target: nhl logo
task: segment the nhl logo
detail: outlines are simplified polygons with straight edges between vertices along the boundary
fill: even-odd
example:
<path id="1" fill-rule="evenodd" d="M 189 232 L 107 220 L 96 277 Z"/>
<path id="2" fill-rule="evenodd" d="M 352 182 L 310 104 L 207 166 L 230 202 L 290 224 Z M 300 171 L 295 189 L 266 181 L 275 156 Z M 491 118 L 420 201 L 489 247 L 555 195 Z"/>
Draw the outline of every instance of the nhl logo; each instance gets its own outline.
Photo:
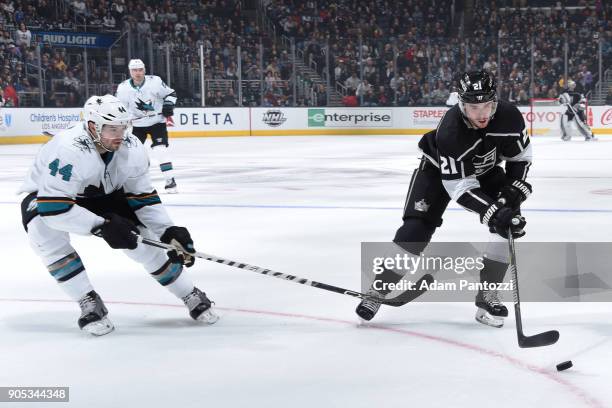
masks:
<path id="1" fill-rule="evenodd" d="M 265 112 L 263 115 L 262 121 L 269 126 L 273 127 L 277 127 L 283 124 L 287 119 L 282 111 L 277 109 L 273 109 Z"/>
<path id="2" fill-rule="evenodd" d="M 430 206 L 431 205 L 427 204 L 425 199 L 422 199 L 422 200 L 415 202 L 415 206 L 414 206 L 416 211 L 425 212 L 427 212 Z"/>

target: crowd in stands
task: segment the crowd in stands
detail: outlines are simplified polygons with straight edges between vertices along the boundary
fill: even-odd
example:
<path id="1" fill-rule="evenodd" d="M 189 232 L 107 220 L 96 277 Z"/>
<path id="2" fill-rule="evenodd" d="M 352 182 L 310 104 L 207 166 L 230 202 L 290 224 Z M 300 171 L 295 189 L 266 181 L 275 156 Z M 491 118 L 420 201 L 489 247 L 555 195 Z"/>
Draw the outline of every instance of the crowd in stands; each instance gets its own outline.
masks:
<path id="1" fill-rule="evenodd" d="M 38 67 L 42 67 L 45 106 L 57 107 L 82 105 L 85 97 L 85 67 L 81 59 L 69 54 L 68 49 L 61 47 L 53 47 L 48 44 L 41 44 L 40 60 L 35 49 L 38 44 L 32 31 L 84 31 L 83 26 L 89 31 L 117 29 L 116 21 L 123 19 L 125 12 L 121 5 L 122 1 L 111 2 L 104 0 L 95 3 L 91 1 L 87 3 L 80 0 L 64 3 L 61 9 L 56 2 L 48 0 L 1 0 L 0 5 L 0 65 L 2 69 L 0 80 L 0 87 L 6 97 L 7 89 L 11 92 L 15 91 L 16 97 L 3 99 L 4 106 L 12 106 L 27 105 L 33 102 L 39 103 L 40 80 Z M 88 73 L 91 82 L 104 81 L 111 82 L 107 75 L 94 71 Z M 81 48 L 75 53 L 82 53 Z"/>
<path id="2" fill-rule="evenodd" d="M 562 10 L 550 7 L 543 9 L 524 8 L 526 1 L 475 0 L 473 22 L 464 24 L 462 36 L 452 29 L 450 2 L 429 0 L 335 0 L 330 7 L 315 9 L 317 3 L 288 0 L 270 0 L 266 11 L 275 22 L 278 31 L 289 37 L 294 37 L 308 57 L 312 55 L 320 74 L 324 74 L 325 48 L 329 47 L 332 60 L 329 74 L 346 88 L 345 94 L 358 97 L 360 105 L 386 105 L 391 101 L 398 106 L 421 105 L 443 105 L 456 84 L 456 74 L 465 70 L 486 69 L 500 80 L 502 98 L 520 104 L 528 104 L 530 96 L 532 53 L 534 58 L 533 98 L 556 98 L 564 88 L 564 42 L 568 43 L 568 76 L 578 84 L 578 90 L 585 93 L 590 92 L 597 81 L 598 38 L 603 38 L 603 68 L 612 66 L 612 3 L 599 0 L 574 2 L 578 8 Z"/>
<path id="3" fill-rule="evenodd" d="M 346 96 L 347 105 L 382 106 L 443 105 L 456 86 L 457 73 L 473 69 L 486 69 L 500 80 L 501 98 L 520 104 L 528 103 L 530 96 L 556 98 L 564 88 L 564 42 L 568 43 L 567 75 L 578 84 L 578 91 L 590 92 L 598 80 L 597 73 L 599 38 L 603 39 L 603 70 L 612 66 L 612 3 L 599 0 L 576 0 L 577 9 L 523 8 L 525 1 L 474 0 L 473 17 L 460 26 L 458 10 L 451 10 L 451 3 L 443 0 L 335 0 L 331 1 L 263 0 L 266 19 L 275 27 L 276 40 L 293 38 L 299 53 L 324 81 L 328 76 L 333 88 Z M 205 53 L 206 104 L 213 106 L 293 106 L 292 63 L 286 43 L 273 40 L 269 29 L 264 30 L 252 13 L 245 13 L 240 0 L 155 0 L 144 2 L 133 0 L 0 0 L 0 93 L 4 106 L 23 106 L 27 95 L 35 95 L 39 88 L 38 65 L 43 66 L 45 82 L 45 106 L 78 106 L 85 98 L 85 63 L 69 49 L 42 44 L 39 62 L 36 51 L 37 39 L 32 31 L 131 31 L 134 53 L 141 53 L 149 40 L 158 52 L 169 49 L 172 64 L 191 71 L 199 70 L 198 46 L 203 45 Z M 311 82 L 307 76 L 299 81 L 296 105 L 326 105 L 328 89 L 321 83 Z M 87 71 L 89 83 L 113 84 L 105 62 Z M 184 103 L 199 103 L 194 91 L 185 81 L 173 85 Z M 240 68 L 242 90 L 237 89 Z M 533 82 L 531 76 L 532 57 L 534 69 Z"/>

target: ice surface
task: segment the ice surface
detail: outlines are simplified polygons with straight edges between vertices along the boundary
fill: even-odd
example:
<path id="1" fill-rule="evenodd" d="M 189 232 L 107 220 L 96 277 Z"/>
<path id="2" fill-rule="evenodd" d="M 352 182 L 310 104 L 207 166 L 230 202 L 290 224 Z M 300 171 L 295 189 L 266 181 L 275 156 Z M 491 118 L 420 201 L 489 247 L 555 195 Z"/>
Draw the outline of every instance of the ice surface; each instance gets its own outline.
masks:
<path id="1" fill-rule="evenodd" d="M 67 300 L 29 246 L 21 224 L 16 190 L 39 146 L 0 146 L 0 244 L 4 260 L 0 290 L 0 386 L 70 386 L 70 407 L 245 407 L 399 407 L 543 407 L 612 407 L 612 303 L 525 304 L 523 313 L 526 335 L 557 328 L 562 334 L 557 345 L 539 349 L 520 349 L 516 342 L 513 317 L 499 330 L 476 324 L 473 304 L 414 303 L 401 308 L 383 308 L 370 326 L 359 326 L 354 311 L 355 299 L 200 260 L 188 273 L 216 303 L 222 320 L 207 328 L 189 320 L 185 308 L 135 264 L 97 238 L 74 237 L 73 242 L 84 262 L 94 286 L 106 302 L 117 331 L 95 339 L 77 330 L 78 306 Z M 415 137 L 391 136 L 353 137 L 277 137 L 181 139 L 172 141 L 171 149 L 180 195 L 161 196 L 176 224 L 189 226 L 198 250 L 356 290 L 360 287 L 360 242 L 390 240 L 400 224 L 404 198 L 418 155 Z M 529 176 L 535 191 L 525 206 L 529 241 L 612 241 L 612 139 L 604 137 L 593 143 L 534 137 L 535 161 Z M 452 204 L 434 241 L 486 241 L 486 231 L 473 215 Z M 572 369 L 558 374 L 555 364 L 570 359 L 575 363 Z M 152 170 L 158 190 L 163 190 L 162 176 L 155 165 Z"/>

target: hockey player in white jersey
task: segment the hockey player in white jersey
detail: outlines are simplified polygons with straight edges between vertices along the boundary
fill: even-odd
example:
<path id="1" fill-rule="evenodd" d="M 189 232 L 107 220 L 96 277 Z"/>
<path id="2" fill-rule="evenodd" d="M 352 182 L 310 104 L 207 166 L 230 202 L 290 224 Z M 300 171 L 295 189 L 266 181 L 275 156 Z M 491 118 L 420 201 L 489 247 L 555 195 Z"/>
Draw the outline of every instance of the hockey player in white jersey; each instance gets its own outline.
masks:
<path id="1" fill-rule="evenodd" d="M 177 99 L 175 91 L 166 85 L 159 76 L 151 75 L 145 75 L 145 65 L 141 59 L 134 59 L 129 62 L 128 66 L 131 78 L 123 82 L 118 86 L 116 95 L 127 108 L 133 120 L 133 134 L 143 143 L 147 140 L 147 134 L 151 136 L 152 143 L 151 145 L 153 157 L 159 161 L 160 168 L 165 177 L 165 192 L 170 193 L 177 193 L 177 188 L 172 163 L 168 156 L 168 148 L 169 144 L 166 118 L 173 116 L 175 106 Z"/>
<path id="2" fill-rule="evenodd" d="M 130 118 L 123 104 L 113 95 L 90 97 L 84 107 L 84 123 L 68 129 L 55 136 L 40 149 L 20 191 L 26 195 L 21 204 L 23 225 L 27 232 L 31 247 L 47 267 L 50 274 L 71 299 L 79 303 L 82 312 L 78 322 L 80 328 L 94 335 L 105 335 L 115 328 L 107 316 L 108 312 L 101 298 L 94 290 L 88 278 L 83 262 L 70 242 L 70 233 L 101 236 L 112 248 L 124 250 L 128 257 L 142 264 L 145 270 L 163 286 L 185 303 L 192 318 L 211 324 L 218 319 L 207 296 L 195 286 L 183 270 L 183 266 L 192 266 L 195 258 L 188 254 L 195 252 L 188 229 L 174 225 L 152 185 L 148 173 L 148 157 L 144 146 L 130 132 Z M 139 244 L 134 233 L 172 244 L 181 250 L 165 252 L 150 246 Z"/>
<path id="3" fill-rule="evenodd" d="M 583 94 L 575 91 L 576 84 L 573 80 L 569 80 L 567 90 L 559 96 L 559 103 L 564 106 L 565 106 L 566 110 L 564 114 L 562 114 L 561 119 L 562 140 L 567 141 L 571 140 L 572 134 L 571 123 L 575 124 L 577 129 L 582 136 L 584 136 L 586 141 L 596 140 L 591 129 L 587 123 L 587 118 L 585 112 L 586 99 Z"/>

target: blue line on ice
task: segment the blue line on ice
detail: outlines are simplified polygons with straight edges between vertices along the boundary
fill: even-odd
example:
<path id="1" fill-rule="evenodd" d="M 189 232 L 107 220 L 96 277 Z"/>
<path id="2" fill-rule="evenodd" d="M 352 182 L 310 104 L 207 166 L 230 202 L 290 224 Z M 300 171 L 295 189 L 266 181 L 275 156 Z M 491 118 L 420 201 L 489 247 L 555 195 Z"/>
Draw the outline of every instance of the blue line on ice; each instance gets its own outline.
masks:
<path id="1" fill-rule="evenodd" d="M 200 204 L 178 203 L 165 203 L 166 206 L 175 207 L 194 207 L 217 208 L 235 208 L 290 209 L 338 209 L 361 210 L 386 210 L 401 211 L 403 207 L 387 207 L 365 206 L 352 206 L 298 205 L 292 205 L 238 204 Z M 527 212 L 547 212 L 590 213 L 612 213 L 612 209 L 608 210 L 604 209 L 565 209 L 543 208 L 523 208 L 520 210 Z M 448 208 L 447 211 L 466 211 L 461 208 Z"/>
<path id="2" fill-rule="evenodd" d="M 360 210 L 386 210 L 401 211 L 403 207 L 388 207 L 366 206 L 360 206 L 306 205 L 278 205 L 256 204 L 201 204 L 179 203 L 169 203 L 165 202 L 164 205 L 170 207 L 183 207 L 206 208 L 246 208 L 269 209 L 337 209 Z M 612 213 L 612 209 L 570 209 L 542 208 L 522 208 L 521 210 L 525 212 L 549 212 L 572 213 Z M 447 211 L 466 211 L 461 208 L 448 208 Z M 14 205 L 18 205 L 18 202 L 0 202 L 0 204 Z"/>

